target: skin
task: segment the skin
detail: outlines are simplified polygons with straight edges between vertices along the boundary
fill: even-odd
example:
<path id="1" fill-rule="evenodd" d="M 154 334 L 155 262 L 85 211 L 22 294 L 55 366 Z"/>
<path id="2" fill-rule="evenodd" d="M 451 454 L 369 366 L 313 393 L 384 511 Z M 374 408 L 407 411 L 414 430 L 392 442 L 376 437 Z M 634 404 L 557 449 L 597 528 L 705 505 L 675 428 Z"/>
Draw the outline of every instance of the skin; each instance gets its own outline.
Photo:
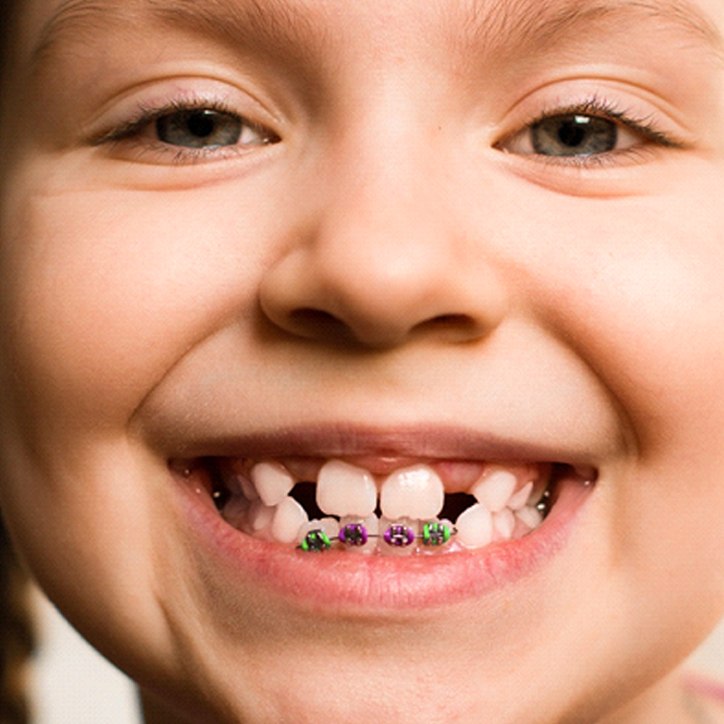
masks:
<path id="1" fill-rule="evenodd" d="M 376 2 L 288 1 L 312 35 L 301 44 L 249 45 L 151 23 L 104 23 L 92 33 L 61 35 L 52 60 L 30 74 L 30 51 L 59 2 L 29 0 L 24 5 L 4 102 L 0 240 L 0 406 L 0 502 L 19 549 L 51 598 L 90 641 L 142 684 L 151 721 L 231 722 L 415 720 L 423 715 L 463 722 L 695 722 L 672 673 L 724 613 L 724 549 L 721 545 L 724 403 L 723 206 L 714 190 L 724 186 L 724 71 L 706 42 L 661 23 L 628 23 L 625 36 L 602 26 L 534 48 L 520 39 L 498 50 L 459 41 L 473 14 L 467 3 Z M 474 600 L 430 610 L 355 616 L 309 609 L 223 571 L 201 546 L 179 508 L 166 463 L 201 439 L 328 422 L 394 430 L 414 423 L 444 425 L 462 421 L 473 430 L 551 446 L 597 467 L 600 478 L 563 551 L 532 576 Z M 195 95 L 216 99 L 274 132 L 277 142 L 189 157 L 154 141 L 152 126 L 134 140 L 97 142 L 144 105 Z M 525 125 L 543 112 L 596 96 L 675 137 L 676 148 L 622 133 L 630 147 L 588 162 L 544 161 L 525 152 Z M 698 0 L 693 6 L 724 33 L 724 10 L 719 0 Z M 498 19 L 505 2 L 480 4 Z"/>

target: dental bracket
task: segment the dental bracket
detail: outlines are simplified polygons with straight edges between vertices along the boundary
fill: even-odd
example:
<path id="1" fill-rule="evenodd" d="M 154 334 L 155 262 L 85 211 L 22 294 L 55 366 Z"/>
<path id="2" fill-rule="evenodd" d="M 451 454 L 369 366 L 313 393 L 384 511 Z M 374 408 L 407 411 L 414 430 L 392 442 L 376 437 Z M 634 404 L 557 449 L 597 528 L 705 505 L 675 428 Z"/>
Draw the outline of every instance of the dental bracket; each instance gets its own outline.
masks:
<path id="1" fill-rule="evenodd" d="M 339 542 L 348 547 L 356 547 L 363 546 L 371 539 L 382 538 L 387 545 L 393 547 L 407 547 L 419 540 L 425 547 L 439 547 L 448 543 L 457 532 L 456 528 L 445 523 L 431 521 L 424 523 L 421 534 L 417 534 L 410 526 L 400 523 L 393 523 L 387 527 L 382 535 L 369 533 L 366 526 L 362 523 L 348 523 L 341 528 L 337 536 L 330 536 L 321 529 L 314 529 L 309 531 L 297 548 L 306 552 L 320 552 L 331 549 L 333 542 Z"/>
<path id="2" fill-rule="evenodd" d="M 551 495 L 550 490 L 545 490 L 539 502 L 535 506 L 538 511 L 545 520 L 552 506 Z"/>

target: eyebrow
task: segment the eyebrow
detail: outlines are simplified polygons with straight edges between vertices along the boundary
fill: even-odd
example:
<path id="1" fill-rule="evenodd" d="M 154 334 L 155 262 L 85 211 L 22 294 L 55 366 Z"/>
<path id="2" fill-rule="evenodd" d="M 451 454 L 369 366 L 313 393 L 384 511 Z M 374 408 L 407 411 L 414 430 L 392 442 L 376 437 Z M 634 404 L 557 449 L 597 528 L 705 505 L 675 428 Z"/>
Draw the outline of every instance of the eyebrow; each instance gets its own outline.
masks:
<path id="1" fill-rule="evenodd" d="M 218 37 L 230 42 L 272 47 L 277 51 L 322 57 L 325 44 L 324 23 L 314 22 L 306 9 L 286 0 L 246 0 L 240 3 L 227 0 L 74 0 L 64 0 L 42 29 L 31 59 L 33 68 L 39 66 L 62 47 L 66 38 L 76 43 L 84 37 L 93 37 L 104 27 L 115 24 L 128 27 L 128 23 L 141 23 L 145 19 Z M 549 0 L 543 3 L 539 0 L 469 0 L 462 4 L 468 16 L 463 37 L 457 39 L 460 44 L 494 49 L 543 48 L 571 35 L 585 34 L 587 30 L 609 27 L 625 33 L 632 23 L 646 21 L 649 27 L 673 31 L 682 39 L 707 50 L 724 66 L 724 39 L 713 21 L 688 0 Z M 448 0 L 443 0 L 443 12 L 449 19 L 451 10 Z"/>
<path id="2" fill-rule="evenodd" d="M 325 37 L 319 23 L 315 24 L 305 11 L 286 0 L 245 0 L 241 3 L 222 0 L 65 0 L 43 26 L 31 57 L 31 65 L 35 68 L 63 49 L 66 42 L 78 44 L 84 38 L 92 38 L 105 28 L 116 26 L 128 28 L 129 23 L 158 22 L 167 27 L 176 27 L 219 38 L 228 42 L 274 47 L 281 51 L 303 51 L 304 56 L 324 45 Z"/>
<path id="3" fill-rule="evenodd" d="M 647 29 L 668 30 L 694 47 L 709 52 L 720 64 L 724 64 L 724 38 L 712 20 L 688 0 L 591 0 L 584 2 L 577 0 L 555 0 L 545 3 L 535 0 L 469 0 L 469 18 L 466 28 L 466 41 L 476 47 L 517 49 L 524 45 L 536 48 L 543 48 L 570 36 L 583 38 L 588 31 L 614 30 L 621 34 L 629 33 L 635 23 L 646 23 Z"/>

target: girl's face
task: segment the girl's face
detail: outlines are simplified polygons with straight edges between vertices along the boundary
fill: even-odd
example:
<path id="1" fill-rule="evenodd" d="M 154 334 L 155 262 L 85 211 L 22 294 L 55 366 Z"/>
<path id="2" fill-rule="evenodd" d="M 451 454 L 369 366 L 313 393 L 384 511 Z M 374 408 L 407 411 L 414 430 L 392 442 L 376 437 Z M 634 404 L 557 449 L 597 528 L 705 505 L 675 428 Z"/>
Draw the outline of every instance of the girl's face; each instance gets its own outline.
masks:
<path id="1" fill-rule="evenodd" d="M 0 260 L 2 507 L 21 551 L 54 602 L 87 637 L 181 720 L 232 722 L 448 718 L 454 721 L 581 722 L 645 706 L 628 703 L 663 677 L 708 633 L 724 611 L 724 444 L 724 284 L 724 45 L 724 10 L 719 0 L 380 1 L 253 0 L 26 0 L 4 98 Z M 298 551 L 309 515 L 332 517 L 330 551 Z M 340 526 L 365 520 L 383 515 L 366 554 L 337 540 Z M 441 547 L 425 544 L 421 523 L 463 515 Z M 389 546 L 383 532 L 398 518 L 411 527 L 411 546 Z M 669 691 L 662 685 L 644 700 L 661 707 Z"/>

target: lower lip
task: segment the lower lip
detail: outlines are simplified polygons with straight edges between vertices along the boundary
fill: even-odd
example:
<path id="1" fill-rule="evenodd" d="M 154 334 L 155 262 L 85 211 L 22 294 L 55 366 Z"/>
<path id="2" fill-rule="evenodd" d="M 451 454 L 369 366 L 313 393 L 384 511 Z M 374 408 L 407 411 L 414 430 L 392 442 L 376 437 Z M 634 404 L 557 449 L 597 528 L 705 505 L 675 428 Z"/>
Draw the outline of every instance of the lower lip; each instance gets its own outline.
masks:
<path id="1" fill-rule="evenodd" d="M 200 538 L 198 544 L 207 549 L 212 557 L 222 565 L 230 579 L 238 578 L 279 595 L 286 600 L 319 610 L 377 611 L 384 610 L 415 610 L 450 605 L 479 597 L 536 572 L 565 548 L 579 511 L 590 496 L 592 488 L 569 482 L 562 485 L 551 512 L 538 529 L 520 539 L 492 544 L 482 549 L 421 556 L 397 556 L 367 555 L 342 551 L 306 552 L 272 542 L 255 539 L 238 531 L 225 522 L 203 494 L 196 494 L 186 485 L 181 484 L 183 509 L 191 528 Z"/>

